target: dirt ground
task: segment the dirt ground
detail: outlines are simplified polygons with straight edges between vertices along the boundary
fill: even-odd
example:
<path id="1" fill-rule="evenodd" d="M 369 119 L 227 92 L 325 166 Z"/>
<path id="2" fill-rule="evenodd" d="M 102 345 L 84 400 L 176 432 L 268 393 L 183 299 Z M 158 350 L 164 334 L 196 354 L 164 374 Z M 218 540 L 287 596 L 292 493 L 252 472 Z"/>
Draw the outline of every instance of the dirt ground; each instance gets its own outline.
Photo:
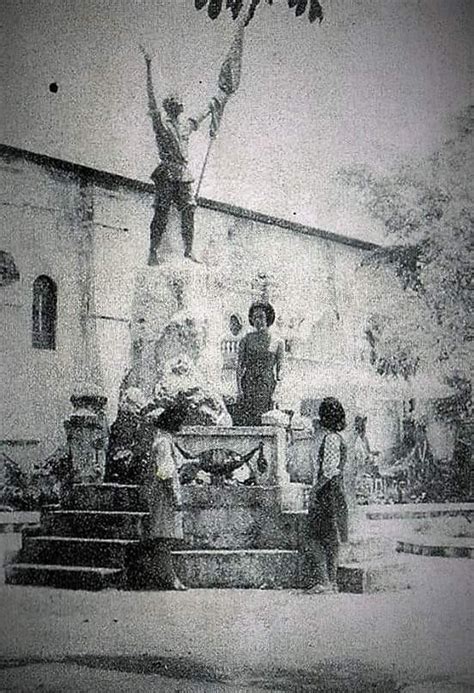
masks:
<path id="1" fill-rule="evenodd" d="M 474 690 L 474 634 L 473 629 L 474 564 L 473 560 L 405 556 L 414 577 L 411 590 L 363 595 L 309 595 L 296 590 L 190 590 L 184 593 L 107 591 L 98 593 L 4 586 L 0 588 L 1 652 L 0 691 L 92 692 L 97 691 L 327 691 L 404 691 L 412 693 Z"/>

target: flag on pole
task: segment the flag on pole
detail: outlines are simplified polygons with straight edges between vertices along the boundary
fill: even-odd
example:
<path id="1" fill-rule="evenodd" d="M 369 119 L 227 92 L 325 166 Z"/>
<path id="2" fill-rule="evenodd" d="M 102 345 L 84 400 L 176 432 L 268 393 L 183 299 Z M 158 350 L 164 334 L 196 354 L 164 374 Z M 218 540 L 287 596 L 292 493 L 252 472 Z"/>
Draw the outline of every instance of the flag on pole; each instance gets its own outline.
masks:
<path id="1" fill-rule="evenodd" d="M 211 113 L 210 135 L 212 138 L 216 137 L 227 101 L 237 90 L 240 83 L 243 46 L 244 24 L 242 21 L 238 28 L 228 53 L 221 67 L 218 80 L 219 95 L 213 98 L 210 105 Z"/>

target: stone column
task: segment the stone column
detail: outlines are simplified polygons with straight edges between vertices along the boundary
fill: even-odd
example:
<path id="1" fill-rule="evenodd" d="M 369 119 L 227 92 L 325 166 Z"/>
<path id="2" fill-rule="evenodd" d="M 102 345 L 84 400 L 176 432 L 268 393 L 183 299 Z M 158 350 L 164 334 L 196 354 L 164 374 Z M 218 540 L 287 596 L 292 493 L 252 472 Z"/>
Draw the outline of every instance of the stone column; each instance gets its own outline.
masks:
<path id="1" fill-rule="evenodd" d="M 105 455 L 107 443 L 107 424 L 104 410 L 107 400 L 106 396 L 93 392 L 73 394 L 71 400 L 74 410 L 70 417 L 64 422 L 72 463 L 72 481 L 76 483 L 99 483 L 103 480 L 105 468 Z"/>
<path id="2" fill-rule="evenodd" d="M 81 337 L 80 352 L 77 359 L 75 377 L 77 385 L 76 391 L 87 398 L 89 394 L 102 396 L 104 382 L 98 343 L 96 311 L 95 252 L 94 201 L 93 185 L 81 177 L 79 189 L 79 202 L 77 210 L 78 265 L 79 273 L 81 303 L 80 308 L 80 317 Z"/>

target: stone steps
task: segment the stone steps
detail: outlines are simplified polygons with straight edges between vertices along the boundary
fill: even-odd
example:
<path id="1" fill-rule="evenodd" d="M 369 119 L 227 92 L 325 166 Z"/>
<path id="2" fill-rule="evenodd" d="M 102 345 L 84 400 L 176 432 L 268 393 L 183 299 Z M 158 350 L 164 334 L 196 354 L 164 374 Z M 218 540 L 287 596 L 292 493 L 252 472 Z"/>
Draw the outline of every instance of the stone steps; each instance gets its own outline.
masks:
<path id="1" fill-rule="evenodd" d="M 100 484 L 74 485 L 65 507 L 51 506 L 42 509 L 40 526 L 23 531 L 23 545 L 15 561 L 7 570 L 6 581 L 11 584 L 31 584 L 99 589 L 110 584 L 130 588 L 144 584 L 140 574 L 141 568 L 148 568 L 149 579 L 148 587 L 158 586 L 160 582 L 159 560 L 154 560 L 142 543 L 147 516 L 145 500 L 141 487 L 134 485 Z M 299 580 L 299 559 L 296 547 L 296 517 L 279 512 L 279 489 L 275 487 L 194 487 L 183 488 L 184 523 L 187 542 L 175 556 L 178 571 L 191 587 L 295 587 Z"/>
<path id="2" fill-rule="evenodd" d="M 296 549 L 298 533 L 295 526 L 299 518 L 289 515 L 268 514 L 262 517 L 250 512 L 246 508 L 208 509 L 197 510 L 192 508 L 184 508 L 183 515 L 185 543 L 186 548 L 221 549 L 227 548 L 232 549 L 247 548 Z M 100 510 L 59 510 L 56 508 L 43 511 L 41 517 L 41 535 L 69 537 L 133 539 L 142 540 L 145 535 L 145 529 L 148 513 L 143 512 Z"/>
<path id="3" fill-rule="evenodd" d="M 299 584 L 300 564 L 300 556 L 297 550 L 267 549 L 210 550 L 200 549 L 198 550 L 185 550 L 173 552 L 177 572 L 184 583 L 190 588 L 294 588 Z"/>
<path id="4" fill-rule="evenodd" d="M 75 484 L 73 488 L 67 503 L 65 509 L 87 510 L 94 511 L 108 510 L 123 511 L 141 511 L 145 512 L 147 510 L 146 503 L 141 487 L 137 485 L 105 484 Z"/>
<path id="5" fill-rule="evenodd" d="M 94 591 L 114 587 L 121 587 L 124 573 L 123 569 L 85 566 L 72 566 L 26 563 L 15 563 L 6 566 L 5 571 L 6 583 L 12 585 L 44 586 L 69 589 L 78 589 Z"/>
<path id="6" fill-rule="evenodd" d="M 41 517 L 41 526 L 46 534 L 55 536 L 101 538 L 134 539 L 141 539 L 144 535 L 144 520 L 149 515 L 145 512 L 124 511 L 70 510 L 46 510 Z"/>
<path id="7" fill-rule="evenodd" d="M 42 511 L 41 526 L 24 530 L 22 547 L 15 560 L 6 570 L 6 582 L 10 584 L 46 585 L 84 589 L 100 589 L 111 586 L 132 589 L 144 587 L 157 588 L 160 584 L 160 556 L 142 542 L 147 515 L 144 494 L 138 485 L 86 484 L 74 486 L 66 507 L 49 506 Z M 305 515 L 301 513 L 280 512 L 279 491 L 276 487 L 194 487 L 183 488 L 184 524 L 186 542 L 174 555 L 178 574 L 188 587 L 245 588 L 296 588 L 301 584 L 303 559 L 298 546 L 304 539 Z M 358 541 L 341 552 L 340 587 L 342 591 L 373 591 L 379 585 L 390 583 L 390 573 L 398 575 L 396 568 L 385 570 L 373 563 L 380 553 L 379 540 Z"/>
<path id="8" fill-rule="evenodd" d="M 23 545 L 18 558 L 18 563 L 27 563 L 68 566 L 81 566 L 115 568 L 122 568 L 126 566 L 131 553 L 139 544 L 139 540 L 47 536 L 25 536 Z"/>
<path id="9" fill-rule="evenodd" d="M 185 486 L 182 490 L 184 530 L 187 548 L 297 548 L 298 526 L 302 516 L 281 512 L 279 502 L 280 490 L 276 487 L 237 487 Z M 146 512 L 146 501 L 141 488 L 135 485 L 99 484 L 74 485 L 66 509 L 51 508 L 43 513 L 45 533 L 49 534 L 130 538 L 142 538 L 144 517 L 134 513 Z M 78 511 L 77 520 L 73 511 Z"/>

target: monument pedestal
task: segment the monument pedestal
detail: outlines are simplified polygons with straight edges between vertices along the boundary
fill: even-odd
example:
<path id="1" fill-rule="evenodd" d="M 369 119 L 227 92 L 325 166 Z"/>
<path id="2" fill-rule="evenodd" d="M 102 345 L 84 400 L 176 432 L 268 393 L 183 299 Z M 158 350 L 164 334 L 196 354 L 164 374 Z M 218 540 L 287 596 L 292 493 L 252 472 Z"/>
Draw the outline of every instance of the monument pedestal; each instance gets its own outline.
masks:
<path id="1" fill-rule="evenodd" d="M 187 453 L 210 464 L 219 459 L 224 466 L 242 456 L 251 470 L 249 486 L 226 483 L 223 474 L 220 485 L 183 486 L 184 543 L 173 552 L 177 573 L 189 587 L 300 587 L 305 542 L 306 516 L 303 510 L 303 485 L 290 484 L 287 466 L 285 429 L 277 426 L 241 427 L 207 425 L 186 427 L 177 437 L 177 441 Z M 47 508 L 43 511 L 39 531 L 24 534 L 22 547 L 15 562 L 6 568 L 6 582 L 17 584 L 38 584 L 93 589 L 109 586 L 132 588 L 142 587 L 157 588 L 161 585 L 160 564 L 146 539 L 148 512 L 142 489 L 137 485 L 93 483 L 102 480 L 105 430 L 102 412 L 105 400 L 84 395 L 72 400 L 75 410 L 66 425 L 75 481 L 83 482 L 73 486 L 61 508 Z M 138 272 L 131 322 L 132 359 L 130 371 L 123 384 L 123 390 L 132 387 L 142 390 L 136 402 L 155 396 L 171 399 L 182 392 L 195 403 L 198 391 L 196 410 L 216 424 L 219 417 L 221 381 L 220 337 L 224 333 L 223 312 L 212 269 L 171 255 L 160 264 L 143 268 Z"/>
<path id="2" fill-rule="evenodd" d="M 220 349 L 220 336 L 224 330 L 221 321 L 222 307 L 214 287 L 214 279 L 212 271 L 204 265 L 197 264 L 185 258 L 171 258 L 158 265 L 145 267 L 137 273 L 131 325 L 131 371 L 128 384 L 140 388 L 149 398 L 168 361 L 180 357 L 187 357 L 199 370 L 204 381 L 212 384 L 219 392 L 222 361 Z"/>
<path id="3" fill-rule="evenodd" d="M 6 566 L 6 583 L 12 584 L 45 585 L 81 589 L 101 589 L 107 587 L 131 589 L 159 589 L 161 585 L 160 564 L 153 551 L 144 540 L 148 513 L 141 487 L 115 484 L 76 484 L 72 489 L 64 506 L 43 509 L 40 528 L 23 532 L 22 547 L 14 562 Z M 193 486 L 183 487 L 183 501 L 185 540 L 173 553 L 177 574 L 189 587 L 252 588 L 296 588 L 305 584 L 305 546 L 306 516 L 304 512 L 282 512 L 279 486 Z M 404 567 L 395 560 L 377 556 L 377 545 L 370 549 L 365 545 L 345 546 L 338 580 L 341 591 L 360 592 L 407 587 L 408 579 Z"/>

